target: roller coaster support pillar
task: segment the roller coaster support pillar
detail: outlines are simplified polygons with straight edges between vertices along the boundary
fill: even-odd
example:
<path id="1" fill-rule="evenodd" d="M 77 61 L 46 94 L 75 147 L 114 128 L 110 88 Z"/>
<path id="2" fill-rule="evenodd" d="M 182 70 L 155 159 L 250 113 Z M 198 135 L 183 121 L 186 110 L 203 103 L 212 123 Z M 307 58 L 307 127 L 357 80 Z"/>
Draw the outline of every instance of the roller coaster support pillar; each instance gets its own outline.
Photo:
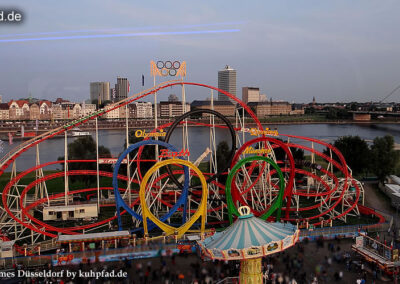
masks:
<path id="1" fill-rule="evenodd" d="M 67 131 L 65 131 L 65 140 L 64 163 L 64 178 L 65 196 L 65 206 L 69 205 L 68 204 L 68 196 L 69 198 L 68 191 L 69 193 L 68 176 L 67 174 L 68 170 L 68 146 L 67 135 Z"/>
<path id="2" fill-rule="evenodd" d="M 98 119 L 96 116 L 95 120 L 96 134 L 96 167 L 97 175 L 96 173 L 97 183 L 97 198 L 98 212 L 100 212 L 100 200 L 101 198 L 100 193 L 100 189 L 99 172 L 99 153 L 98 136 Z"/>

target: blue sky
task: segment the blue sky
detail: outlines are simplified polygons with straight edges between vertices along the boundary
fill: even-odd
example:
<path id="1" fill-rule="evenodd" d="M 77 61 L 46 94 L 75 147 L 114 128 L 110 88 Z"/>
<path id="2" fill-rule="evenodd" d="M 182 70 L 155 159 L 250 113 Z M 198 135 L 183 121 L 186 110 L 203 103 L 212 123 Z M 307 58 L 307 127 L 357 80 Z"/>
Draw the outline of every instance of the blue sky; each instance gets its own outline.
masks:
<path id="1" fill-rule="evenodd" d="M 2 0 L 0 8 L 16 7 L 23 11 L 24 22 L 18 25 L 0 24 L 0 90 L 3 100 L 31 96 L 53 100 L 58 97 L 79 101 L 89 97 L 89 81 L 109 81 L 114 85 L 117 76 L 125 76 L 131 81 L 131 93 L 141 90 L 141 74 L 146 76 L 146 87 L 150 87 L 150 60 L 183 60 L 187 62 L 188 80 L 217 86 L 217 72 L 227 64 L 238 70 L 238 97 L 241 98 L 241 86 L 257 86 L 269 98 L 299 102 L 310 102 L 314 95 L 319 102 L 379 100 L 400 84 L 400 20 L 398 14 L 400 2 L 395 0 L 363 1 L 302 1 L 298 0 L 286 1 L 134 1 L 120 0 L 106 1 L 98 0 L 62 1 L 40 0 L 21 1 Z M 95 32 L 99 34 L 149 32 L 171 32 L 189 30 L 229 29 L 241 30 L 231 33 L 171 35 L 82 39 L 70 39 L 49 41 L 1 42 L 2 39 L 26 38 L 32 36 L 18 36 L 14 34 L 31 33 L 62 32 L 56 35 L 81 35 L 87 33 L 67 33 L 67 31 L 102 30 L 120 29 L 116 31 Z M 186 94 L 189 100 L 204 99 L 210 95 L 207 90 L 189 87 Z M 388 100 L 400 102 L 400 90 Z M 176 90 L 166 90 L 165 95 Z M 201 26 L 214 23 L 219 25 Z M 35 35 L 39 37 L 53 35 Z"/>

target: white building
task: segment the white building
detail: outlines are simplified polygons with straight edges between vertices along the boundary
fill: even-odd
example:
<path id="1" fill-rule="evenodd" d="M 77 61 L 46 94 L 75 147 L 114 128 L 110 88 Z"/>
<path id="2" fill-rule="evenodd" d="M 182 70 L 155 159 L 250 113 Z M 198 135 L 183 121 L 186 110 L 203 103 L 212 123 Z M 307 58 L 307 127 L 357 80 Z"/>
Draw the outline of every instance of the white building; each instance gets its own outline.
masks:
<path id="1" fill-rule="evenodd" d="M 94 104 L 87 103 L 83 103 L 82 106 L 82 115 L 85 116 L 86 116 L 96 111 L 96 105 Z"/>
<path id="2" fill-rule="evenodd" d="M 153 116 L 153 107 L 151 102 L 136 102 L 132 103 L 136 106 L 136 117 L 139 118 L 152 118 Z"/>
<path id="3" fill-rule="evenodd" d="M 97 204 L 76 204 L 78 205 L 58 206 L 43 207 L 43 221 L 54 220 L 68 220 L 79 219 L 94 218 L 98 217 L 98 209 Z"/>
<path id="4" fill-rule="evenodd" d="M 253 87 L 243 87 L 242 90 L 242 100 L 244 103 L 253 102 L 260 102 L 260 92 L 259 88 Z"/>
<path id="5" fill-rule="evenodd" d="M 119 108 L 118 108 L 111 110 L 110 109 L 116 107 L 111 104 L 110 104 L 106 106 L 105 107 L 104 109 L 109 112 L 106 112 L 103 116 L 104 118 L 109 119 L 119 119 L 120 117 L 120 112 Z M 110 111 L 108 111 L 109 109 Z"/>

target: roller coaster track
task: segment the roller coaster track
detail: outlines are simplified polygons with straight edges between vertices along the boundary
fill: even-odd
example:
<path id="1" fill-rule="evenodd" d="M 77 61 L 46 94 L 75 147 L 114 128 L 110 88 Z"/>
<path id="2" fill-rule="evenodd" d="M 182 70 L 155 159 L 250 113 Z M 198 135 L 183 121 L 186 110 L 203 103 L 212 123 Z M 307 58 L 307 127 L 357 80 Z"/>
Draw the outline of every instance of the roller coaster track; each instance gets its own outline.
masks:
<path id="1" fill-rule="evenodd" d="M 204 87 L 218 91 L 228 96 L 240 104 L 244 109 L 253 119 L 258 129 L 263 130 L 262 125 L 251 109 L 237 98 L 226 92 L 215 87 L 203 84 L 190 82 L 185 82 L 178 80 L 170 80 L 159 84 L 151 88 L 144 90 L 125 99 L 107 106 L 107 107 L 94 112 L 88 115 L 67 123 L 60 127 L 51 130 L 22 143 L 14 148 L 0 159 L 0 176 L 4 173 L 7 168 L 22 154 L 30 148 L 46 140 L 63 133 L 90 120 L 100 117 L 107 113 L 125 106 L 135 101 L 157 92 L 168 87 L 183 85 L 187 85 Z M 352 210 L 357 204 L 360 197 L 360 190 L 354 181 L 350 181 L 351 175 L 348 171 L 344 158 L 338 150 L 329 144 L 315 139 L 299 136 L 279 134 L 288 138 L 297 138 L 314 143 L 318 143 L 332 150 L 339 158 L 338 162 L 315 149 L 300 145 L 291 143 L 287 143 L 286 147 L 294 147 L 303 149 L 320 156 L 330 163 L 342 172 L 344 176 L 349 183 L 345 183 L 340 193 L 327 210 L 323 211 L 309 219 L 316 219 L 331 212 L 340 203 L 349 187 L 350 183 L 354 186 L 356 190 L 356 194 L 351 206 L 341 212 L 336 214 L 332 219 L 339 218 Z M 287 197 L 286 220 L 296 221 L 293 219 L 288 219 L 289 211 L 296 210 L 290 206 L 290 202 L 292 195 L 306 196 L 309 197 L 326 196 L 319 206 L 318 204 L 302 209 L 312 209 L 322 205 L 322 202 L 327 202 L 333 192 L 339 191 L 337 180 L 331 176 L 329 172 L 324 170 L 322 173 L 330 177 L 334 182 L 332 188 L 319 178 L 311 173 L 307 175 L 326 185 L 326 191 L 320 192 L 316 194 L 293 190 L 289 187 L 286 193 Z M 9 211 L 6 200 L 8 189 L 2 196 L 2 201 L 9 218 L 13 218 L 17 222 L 21 221 Z M 10 181 L 6 188 L 9 188 L 22 175 L 19 175 Z M 0 238 L 7 239 L 0 230 Z M 44 224 L 38 221 L 39 226 L 34 228 L 39 230 L 39 227 Z M 296 169 L 296 172 L 307 174 L 306 172 Z M 282 170 L 291 173 L 289 168 Z M 222 189 L 224 189 L 224 185 L 217 185 Z M 24 210 L 25 217 L 29 212 Z M 167 124 L 162 127 L 167 127 L 171 124 Z M 24 196 L 29 188 L 24 191 Z M 316 225 L 322 223 L 319 220 Z M 31 171 L 35 168 L 30 168 Z"/>

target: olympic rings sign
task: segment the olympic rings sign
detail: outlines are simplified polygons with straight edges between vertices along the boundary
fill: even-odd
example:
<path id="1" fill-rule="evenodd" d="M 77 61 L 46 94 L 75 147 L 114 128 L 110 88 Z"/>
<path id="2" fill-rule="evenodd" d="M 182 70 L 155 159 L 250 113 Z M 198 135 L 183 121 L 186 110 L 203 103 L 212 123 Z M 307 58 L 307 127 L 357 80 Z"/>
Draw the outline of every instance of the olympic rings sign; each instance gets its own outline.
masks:
<path id="1" fill-rule="evenodd" d="M 159 76 L 163 77 L 170 76 L 178 76 L 185 77 L 186 75 L 186 63 L 184 60 L 182 63 L 179 61 L 158 61 L 156 62 L 152 61 L 150 62 L 151 66 L 151 75 L 154 76 Z"/>

